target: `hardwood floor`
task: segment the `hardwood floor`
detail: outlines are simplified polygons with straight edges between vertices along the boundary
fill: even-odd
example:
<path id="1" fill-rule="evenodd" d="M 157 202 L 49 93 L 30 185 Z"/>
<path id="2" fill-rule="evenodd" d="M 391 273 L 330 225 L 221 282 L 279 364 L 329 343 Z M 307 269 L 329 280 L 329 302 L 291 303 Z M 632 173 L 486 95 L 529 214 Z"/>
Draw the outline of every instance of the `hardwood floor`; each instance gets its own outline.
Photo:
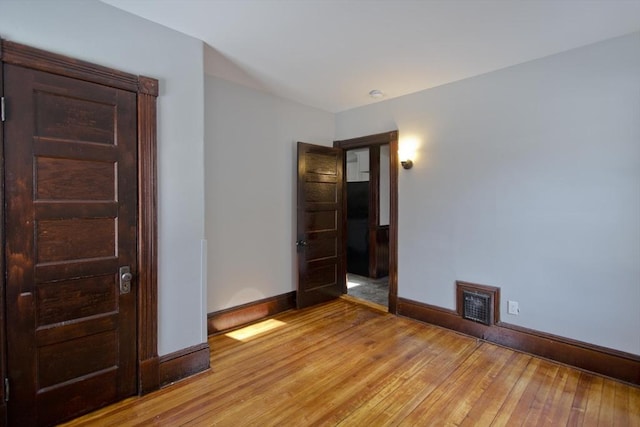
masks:
<path id="1" fill-rule="evenodd" d="M 283 313 L 249 328 L 236 331 L 236 339 L 226 334 L 210 337 L 212 370 L 143 397 L 131 398 L 70 422 L 68 426 L 106 425 L 115 426 L 213 426 L 308 426 L 315 425 L 338 426 L 454 426 L 512 426 L 516 425 L 547 426 L 640 426 L 640 388 L 621 383 L 487 343 L 440 328 L 398 317 L 343 298 L 316 307 Z"/>

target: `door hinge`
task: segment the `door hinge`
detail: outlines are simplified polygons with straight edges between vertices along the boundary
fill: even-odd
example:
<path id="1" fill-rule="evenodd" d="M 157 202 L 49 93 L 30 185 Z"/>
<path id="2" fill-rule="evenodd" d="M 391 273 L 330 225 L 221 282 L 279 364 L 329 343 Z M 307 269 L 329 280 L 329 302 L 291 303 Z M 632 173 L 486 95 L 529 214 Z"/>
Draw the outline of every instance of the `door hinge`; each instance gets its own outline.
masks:
<path id="1" fill-rule="evenodd" d="M 10 379 L 6 378 L 4 380 L 4 399 L 5 401 L 9 401 L 9 394 L 10 390 L 9 385 L 9 380 Z"/>
<path id="2" fill-rule="evenodd" d="M 0 121 L 4 122 L 5 120 L 5 99 L 4 97 L 0 97 Z"/>

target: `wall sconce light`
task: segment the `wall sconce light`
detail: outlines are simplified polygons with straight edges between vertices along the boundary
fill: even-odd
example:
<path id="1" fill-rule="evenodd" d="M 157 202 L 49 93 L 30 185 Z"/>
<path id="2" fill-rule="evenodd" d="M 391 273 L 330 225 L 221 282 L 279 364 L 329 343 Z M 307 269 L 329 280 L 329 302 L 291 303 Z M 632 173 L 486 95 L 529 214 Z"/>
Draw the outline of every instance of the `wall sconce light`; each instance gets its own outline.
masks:
<path id="1" fill-rule="evenodd" d="M 413 136 L 411 136 L 402 138 L 399 145 L 398 156 L 401 164 L 403 168 L 407 170 L 412 168 L 414 164 L 414 160 L 420 143 L 418 138 Z"/>

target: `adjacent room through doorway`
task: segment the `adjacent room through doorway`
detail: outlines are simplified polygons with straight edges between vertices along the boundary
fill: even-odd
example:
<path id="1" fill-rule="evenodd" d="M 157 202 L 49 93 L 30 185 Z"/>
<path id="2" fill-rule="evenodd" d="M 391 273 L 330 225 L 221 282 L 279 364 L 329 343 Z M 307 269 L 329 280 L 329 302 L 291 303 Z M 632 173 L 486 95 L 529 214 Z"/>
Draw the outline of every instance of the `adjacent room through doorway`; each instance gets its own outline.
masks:
<path id="1" fill-rule="evenodd" d="M 388 308 L 389 305 L 389 223 L 390 201 L 389 144 L 352 149 L 345 152 L 347 204 L 346 208 L 347 260 L 347 294 Z"/>

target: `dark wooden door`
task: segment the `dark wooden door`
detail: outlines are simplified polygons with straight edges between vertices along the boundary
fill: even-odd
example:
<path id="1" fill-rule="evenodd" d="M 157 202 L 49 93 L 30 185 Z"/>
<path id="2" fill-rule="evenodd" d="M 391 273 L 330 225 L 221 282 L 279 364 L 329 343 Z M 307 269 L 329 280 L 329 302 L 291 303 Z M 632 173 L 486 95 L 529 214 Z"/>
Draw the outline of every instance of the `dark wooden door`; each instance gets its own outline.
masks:
<path id="1" fill-rule="evenodd" d="M 298 142 L 298 173 L 297 230 L 298 272 L 297 305 L 299 309 L 335 298 L 346 292 L 345 282 L 344 257 L 342 242 L 342 235 L 344 228 L 342 211 L 344 202 L 343 197 L 343 149 L 315 145 Z"/>
<path id="2" fill-rule="evenodd" d="M 23 426 L 52 424 L 136 393 L 136 243 L 137 157 L 136 93 L 6 64 L 4 72 L 7 111 L 5 127 L 7 357 L 10 392 L 8 404 L 10 424 Z M 134 276 L 129 293 L 121 291 L 119 268 L 128 265 Z"/>

